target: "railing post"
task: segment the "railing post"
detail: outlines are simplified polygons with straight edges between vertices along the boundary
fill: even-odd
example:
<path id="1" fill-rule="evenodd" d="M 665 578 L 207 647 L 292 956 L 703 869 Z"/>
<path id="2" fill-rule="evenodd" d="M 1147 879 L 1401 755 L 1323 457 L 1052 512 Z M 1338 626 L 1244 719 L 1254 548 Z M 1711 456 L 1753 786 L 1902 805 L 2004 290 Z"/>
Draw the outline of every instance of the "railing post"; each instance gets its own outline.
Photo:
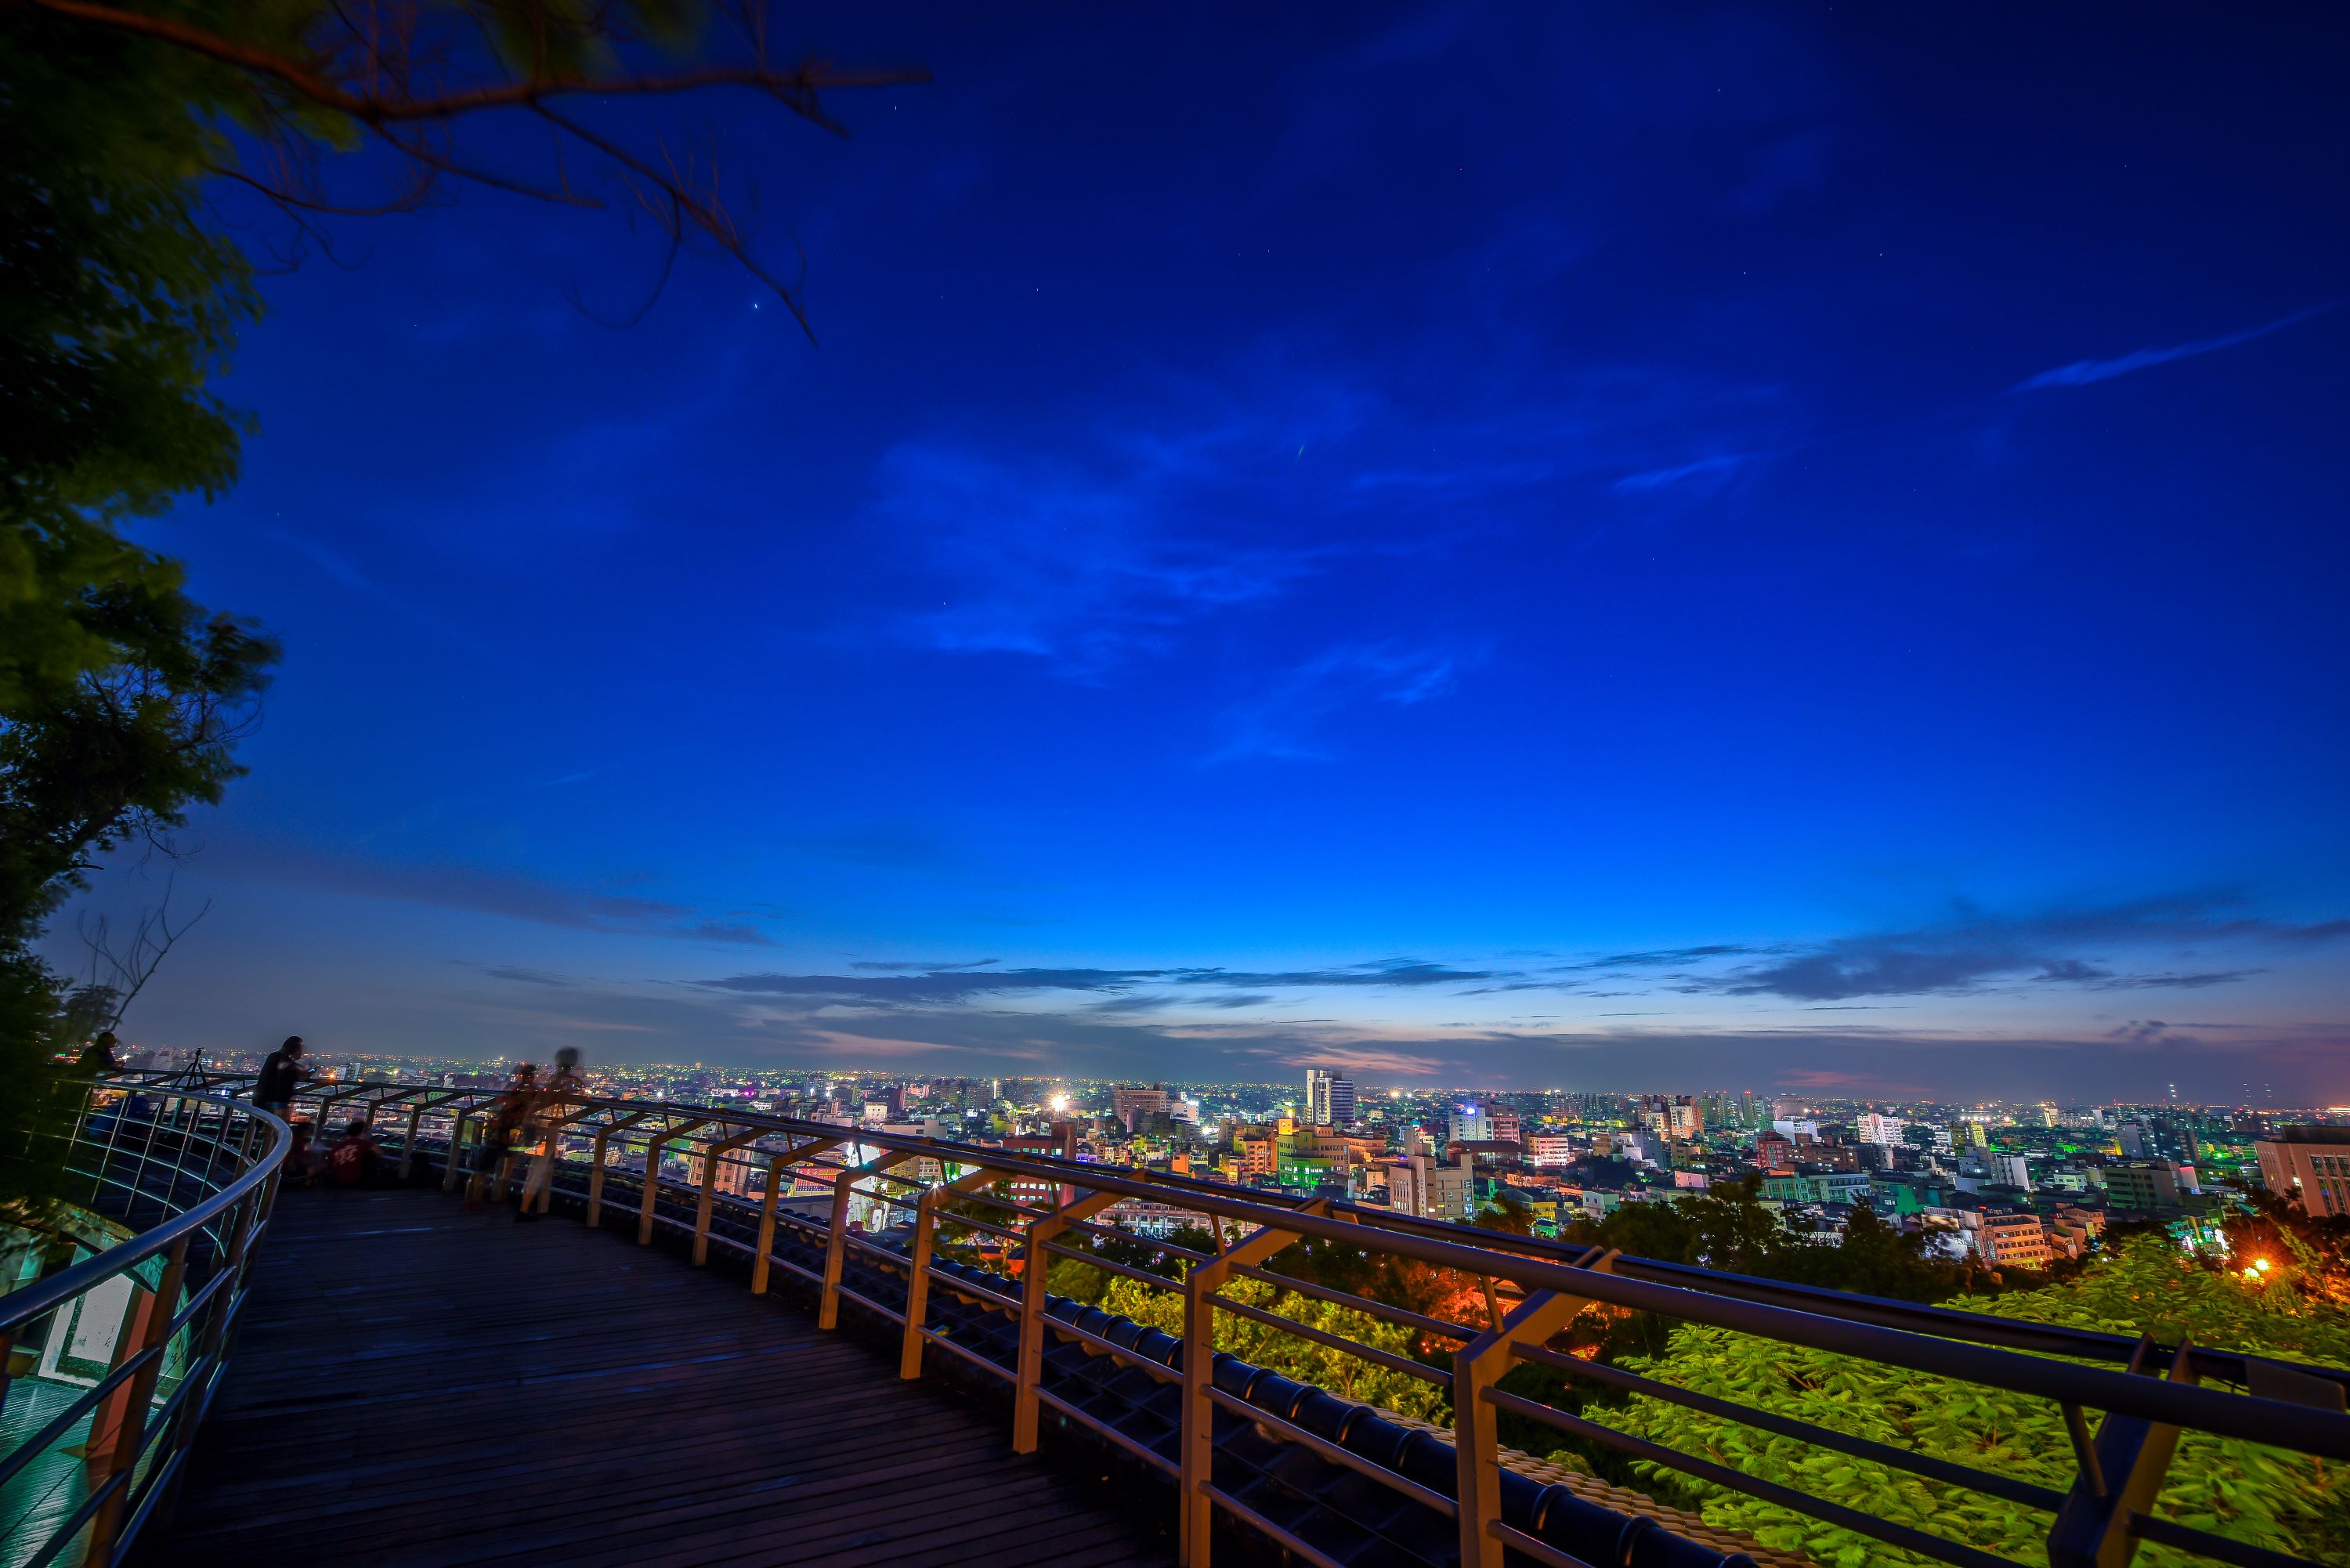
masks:
<path id="1" fill-rule="evenodd" d="M 836 1180 L 818 1312 L 818 1327 L 826 1331 L 836 1328 L 838 1321 L 839 1291 L 846 1266 L 847 1209 L 856 1182 L 922 1157 L 919 1151 L 889 1151 L 861 1166 L 843 1168 Z"/>
<path id="2" fill-rule="evenodd" d="M 1081 1191 L 1064 1204 L 1030 1222 L 1024 1233 L 1020 1324 L 1013 1443 L 1015 1454 L 1034 1453 L 1039 1445 L 1040 1403 L 1038 1393 L 1042 1384 L 1048 1262 L 1044 1247 L 1076 1220 L 1084 1220 L 1118 1201 L 1118 1194 Z M 1065 1185 L 1059 1190 L 1066 1195 L 1070 1189 Z"/>
<path id="3" fill-rule="evenodd" d="M 793 1147 L 775 1153 L 768 1162 L 752 1272 L 751 1288 L 753 1294 L 765 1294 L 769 1284 L 771 1260 L 785 1170 L 797 1161 L 839 1146 L 841 1138 L 814 1137 Z"/>
<path id="4" fill-rule="evenodd" d="M 1296 1234 L 1266 1225 L 1222 1249 L 1216 1258 L 1193 1265 L 1184 1280 L 1185 1313 L 1181 1373 L 1182 1406 L 1179 1506 L 1179 1563 L 1182 1568 L 1209 1568 L 1212 1519 L 1212 1433 L 1213 1296 L 1232 1277 L 1234 1269 L 1260 1264 L 1297 1240 Z M 1327 1215 L 1330 1203 L 1324 1198 L 1304 1206 L 1303 1213 Z M 1222 1241 L 1221 1221 L 1217 1227 L 1220 1246 Z"/>
<path id="5" fill-rule="evenodd" d="M 945 1186 L 930 1188 L 918 1201 L 914 1233 L 910 1252 L 908 1295 L 899 1375 L 902 1381 L 918 1379 L 921 1371 L 930 1278 L 938 1208 L 949 1197 L 966 1196 L 1005 1179 L 996 1173 L 983 1168 Z"/>
<path id="6" fill-rule="evenodd" d="M 541 1126 L 545 1135 L 542 1152 L 536 1157 L 524 1183 L 522 1210 L 529 1213 L 533 1201 L 533 1189 L 543 1168 L 546 1178 L 544 1187 L 537 1190 L 536 1199 L 536 1213 L 550 1213 L 556 1172 L 562 1160 L 561 1141 L 574 1125 L 598 1114 L 600 1107 L 588 1104 L 569 1115 L 548 1121 Z"/>
<path id="7" fill-rule="evenodd" d="M 468 1109 L 459 1109 L 452 1121 L 444 1166 L 442 1187 L 444 1192 L 456 1190 L 464 1165 L 464 1138 L 467 1126 L 472 1117 Z"/>
<path id="8" fill-rule="evenodd" d="M 603 1189 L 605 1184 L 609 1141 L 614 1134 L 637 1125 L 652 1114 L 648 1110 L 626 1115 L 600 1128 L 595 1135 L 587 1197 L 585 1222 L 587 1228 L 599 1228 Z"/>
<path id="9" fill-rule="evenodd" d="M 109 1398 L 93 1416 L 87 1451 L 93 1462 L 93 1481 L 103 1481 L 131 1471 L 137 1463 L 151 1399 L 160 1373 L 185 1269 L 189 1238 L 183 1233 L 172 1248 L 157 1286 L 141 1303 L 137 1292 L 122 1342 L 135 1342 L 130 1354 L 153 1353 L 151 1358 Z M 130 1502 L 131 1480 L 127 1479 L 111 1494 L 93 1520 L 84 1568 L 107 1568 L 113 1559 L 115 1543 Z"/>
<path id="10" fill-rule="evenodd" d="M 1455 1432 L 1460 1568 L 1503 1568 L 1505 1546 L 1493 1529 L 1501 1521 L 1497 1421 L 1494 1407 L 1484 1397 L 1516 1360 L 1515 1346 L 1521 1340 L 1538 1345 L 1565 1327 L 1588 1304 L 1591 1299 L 1536 1289 L 1485 1334 L 1455 1353 L 1452 1390 Z M 1594 1247 L 1575 1266 L 1607 1272 L 1617 1254 Z"/>
<path id="11" fill-rule="evenodd" d="M 2179 1428 L 2109 1411 L 2098 1428 L 2093 1449 L 2078 1454 L 2082 1462 L 2074 1483 L 2049 1531 L 2046 1552 L 2052 1568 L 2125 1568 L 2137 1548 L 2130 1523 L 2133 1513 L 2152 1513 L 2178 1445 Z M 2196 1384 L 2190 1345 L 2182 1337 L 2168 1370 L 2167 1381 Z M 2146 1336 L 2129 1368 L 2140 1372 L 2154 1343 Z"/>
<path id="12" fill-rule="evenodd" d="M 399 1178 L 403 1183 L 411 1178 L 413 1168 L 416 1147 L 421 1130 L 421 1120 L 425 1106 L 423 1098 L 419 1098 L 411 1107 L 406 1127 L 402 1156 L 398 1171 Z"/>
<path id="13" fill-rule="evenodd" d="M 714 1118 L 703 1116 L 692 1118 L 665 1129 L 649 1141 L 646 1149 L 646 1162 L 641 1187 L 638 1243 L 649 1246 L 654 1231 L 659 1187 L 658 1174 L 660 1153 L 666 1146 L 676 1138 L 710 1123 Z"/>
<path id="14" fill-rule="evenodd" d="M 705 1264 L 708 1253 L 708 1239 L 714 1209 L 716 1179 L 721 1163 L 721 1156 L 754 1140 L 763 1130 L 755 1127 L 706 1146 L 703 1152 L 703 1168 L 697 1205 L 691 1262 L 697 1266 Z"/>
<path id="15" fill-rule="evenodd" d="M 770 1254 L 773 1247 L 784 1165 L 792 1156 L 779 1152 L 770 1158 L 765 1172 L 758 1228 L 752 1268 L 751 1291 L 754 1295 L 766 1293 L 771 1268 Z"/>

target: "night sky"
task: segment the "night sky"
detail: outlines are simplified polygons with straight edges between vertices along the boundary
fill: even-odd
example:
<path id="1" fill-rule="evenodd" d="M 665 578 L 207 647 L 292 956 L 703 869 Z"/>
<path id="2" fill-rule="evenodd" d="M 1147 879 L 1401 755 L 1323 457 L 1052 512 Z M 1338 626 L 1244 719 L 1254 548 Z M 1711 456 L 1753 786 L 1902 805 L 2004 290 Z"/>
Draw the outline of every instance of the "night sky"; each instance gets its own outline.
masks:
<path id="1" fill-rule="evenodd" d="M 274 278 L 225 390 L 262 421 L 234 494 L 153 526 L 206 602 L 259 616 L 287 648 L 244 781 L 192 826 L 173 909 L 215 902 L 130 1016 L 140 1044 L 523 1054 L 580 1043 L 592 1059 L 1263 1080 L 1342 1062 L 1373 1083 L 1981 1096 L 2350 1102 L 2350 30 L 2337 7 L 1345 6 L 790 11 L 788 27 L 843 64 L 926 64 L 935 84 L 837 97 L 843 141 L 742 95 L 595 109 L 613 129 L 709 132 L 759 190 L 761 252 L 806 279 L 816 344 L 726 259 L 689 255 L 636 328 L 598 325 L 642 303 L 662 259 L 648 226 L 475 191 L 437 212 L 337 226 L 339 254 Z M 162 866 L 103 877 L 103 906 L 152 901 Z M 473 144 L 526 166 L 541 143 L 485 125 Z"/>

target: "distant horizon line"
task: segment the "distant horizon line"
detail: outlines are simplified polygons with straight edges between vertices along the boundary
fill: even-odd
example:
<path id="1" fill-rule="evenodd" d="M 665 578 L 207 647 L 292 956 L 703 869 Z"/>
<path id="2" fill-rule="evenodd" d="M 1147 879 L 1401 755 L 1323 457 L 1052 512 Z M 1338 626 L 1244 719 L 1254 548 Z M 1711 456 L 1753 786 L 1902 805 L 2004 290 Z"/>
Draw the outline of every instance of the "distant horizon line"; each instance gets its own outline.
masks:
<path id="1" fill-rule="evenodd" d="M 1165 1085 L 1244 1088 L 1285 1088 L 1299 1083 L 1309 1064 L 1300 1067 L 1298 1079 L 1234 1079 L 1161 1077 L 1148 1084 L 1137 1079 L 1046 1073 L 924 1073 L 888 1067 L 751 1066 L 695 1061 L 617 1061 L 582 1065 L 590 1072 L 650 1068 L 725 1073 L 821 1075 L 842 1079 L 885 1078 L 915 1081 L 967 1080 L 983 1078 L 1143 1087 Z M 2047 1097 L 2010 1100 L 2001 1098 L 1946 1099 L 1882 1096 L 1804 1096 L 1775 1089 L 1617 1090 L 1558 1087 L 1520 1088 L 1456 1085 L 1413 1085 L 1349 1079 L 1360 1085 L 1400 1095 L 1594 1095 L 1629 1100 L 1654 1094 L 1748 1095 L 1770 1098 L 1803 1098 L 1809 1105 L 1960 1106 L 1975 1107 L 2064 1106 L 2065 1100 Z M 486 1057 L 436 1056 L 401 1052 L 320 1050 L 306 1054 L 369 1061 L 460 1063 L 488 1066 L 535 1061 L 533 1056 L 520 1054 Z M 2338 1111 L 2350 1108 L 2316 1105 L 2257 1106 L 2250 1101 L 2127 1100 L 2114 1098 L 2099 1102 L 2072 1101 L 2075 1105 L 2106 1105 L 2118 1107 L 2174 1106 L 2178 1109 L 2311 1110 Z M 193 1048 L 200 1062 L 205 1055 L 266 1055 L 260 1048 L 207 1052 L 201 1048 Z M 183 1048 L 154 1047 L 161 1052 Z"/>

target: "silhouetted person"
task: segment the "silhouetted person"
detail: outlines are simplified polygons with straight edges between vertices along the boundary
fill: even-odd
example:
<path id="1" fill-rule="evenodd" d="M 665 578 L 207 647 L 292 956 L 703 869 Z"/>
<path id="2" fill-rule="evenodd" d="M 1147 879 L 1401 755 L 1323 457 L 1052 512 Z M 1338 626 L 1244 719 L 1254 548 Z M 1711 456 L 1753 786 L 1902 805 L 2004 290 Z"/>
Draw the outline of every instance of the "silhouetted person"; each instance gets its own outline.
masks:
<path id="1" fill-rule="evenodd" d="M 100 1033 L 88 1043 L 76 1059 L 76 1069 L 86 1072 L 111 1072 L 120 1070 L 120 1064 L 116 1055 L 117 1037 L 109 1031 Z"/>
<path id="2" fill-rule="evenodd" d="M 282 1045 L 265 1059 L 254 1091 L 253 1103 L 255 1107 L 284 1117 L 299 1084 L 313 1075 L 299 1064 L 306 1045 L 300 1036 L 288 1036 Z"/>
<path id="3" fill-rule="evenodd" d="M 580 1051 L 567 1045 L 556 1053 L 555 1068 L 544 1085 L 530 1114 L 525 1141 L 535 1133 L 542 1143 L 525 1185 L 515 1217 L 518 1221 L 535 1218 L 537 1205 L 550 1197 L 555 1168 L 559 1153 L 559 1124 L 587 1097 L 579 1069 Z"/>
<path id="4" fill-rule="evenodd" d="M 470 1210 L 484 1207 L 490 1186 L 497 1179 L 501 1167 L 533 1109 L 539 1092 L 536 1064 L 521 1063 L 507 1088 L 494 1102 L 480 1146 L 475 1152 L 475 1174 L 465 1206 Z"/>
<path id="5" fill-rule="evenodd" d="M 328 1172 L 334 1185 L 340 1187 L 370 1187 L 376 1184 L 381 1163 L 381 1148 L 370 1137 L 369 1124 L 365 1119 L 355 1118 L 346 1125 L 343 1136 L 333 1146 L 328 1155 Z"/>

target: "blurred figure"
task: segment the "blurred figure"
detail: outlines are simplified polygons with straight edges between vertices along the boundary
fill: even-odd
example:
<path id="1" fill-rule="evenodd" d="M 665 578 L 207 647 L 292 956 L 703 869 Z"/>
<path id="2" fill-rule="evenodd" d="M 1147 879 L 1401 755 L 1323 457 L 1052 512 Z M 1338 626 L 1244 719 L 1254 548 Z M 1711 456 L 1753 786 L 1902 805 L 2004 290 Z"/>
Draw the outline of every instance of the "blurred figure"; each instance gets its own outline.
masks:
<path id="1" fill-rule="evenodd" d="M 117 1038 L 110 1031 L 104 1031 L 95 1036 L 77 1057 L 75 1064 L 77 1069 L 83 1072 L 109 1072 L 120 1070 L 120 1064 L 116 1056 Z"/>
<path id="2" fill-rule="evenodd" d="M 327 1163 L 329 1179 L 337 1187 L 371 1187 L 376 1184 L 381 1163 L 381 1148 L 371 1137 L 369 1121 L 356 1117 L 346 1125 L 344 1133 L 328 1152 Z"/>
<path id="3" fill-rule="evenodd" d="M 288 1122 L 291 1142 L 280 1173 L 280 1186 L 306 1187 L 312 1184 L 314 1176 L 313 1162 L 314 1150 L 311 1137 L 311 1124 L 306 1119 L 295 1119 Z"/>
<path id="4" fill-rule="evenodd" d="M 491 1189 L 500 1177 L 501 1168 L 530 1115 L 539 1092 L 535 1063 L 520 1063 L 512 1080 L 493 1106 L 474 1158 L 474 1172 L 464 1206 L 469 1212 L 484 1207 Z"/>
<path id="5" fill-rule="evenodd" d="M 314 1075 L 299 1063 L 306 1045 L 300 1035 L 287 1037 L 280 1047 L 265 1059 L 254 1091 L 253 1103 L 255 1107 L 284 1117 L 300 1084 Z"/>
<path id="6" fill-rule="evenodd" d="M 515 1217 L 518 1221 L 532 1219 L 550 1204 L 555 1167 L 559 1155 L 561 1124 L 586 1102 L 586 1092 L 579 1070 L 580 1051 L 567 1045 L 556 1052 L 554 1069 L 530 1114 L 531 1130 L 537 1135 L 540 1146 L 526 1181 Z"/>

